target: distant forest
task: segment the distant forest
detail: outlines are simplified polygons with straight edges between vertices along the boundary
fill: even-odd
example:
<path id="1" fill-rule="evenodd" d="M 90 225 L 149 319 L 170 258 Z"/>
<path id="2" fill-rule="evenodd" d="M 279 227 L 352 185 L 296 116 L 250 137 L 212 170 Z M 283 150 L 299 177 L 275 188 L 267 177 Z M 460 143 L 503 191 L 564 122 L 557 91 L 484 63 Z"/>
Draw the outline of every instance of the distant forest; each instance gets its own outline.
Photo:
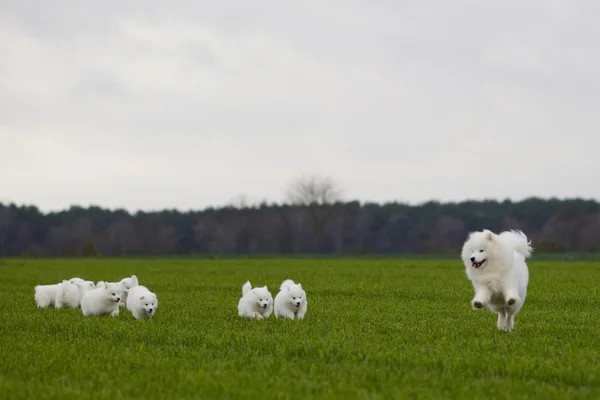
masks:
<path id="1" fill-rule="evenodd" d="M 186 212 L 171 210 L 130 214 L 123 210 L 110 210 L 97 207 L 84 208 L 75 206 L 62 212 L 42 213 L 36 207 L 0 203 L 0 256 L 123 256 L 263 254 L 281 255 L 290 254 L 394 254 L 447 253 L 458 254 L 468 232 L 485 228 L 498 232 L 509 229 L 521 229 L 530 237 L 536 252 L 596 252 L 600 250 L 600 203 L 591 200 L 573 199 L 566 200 L 531 198 L 523 201 L 468 201 L 457 203 L 428 202 L 420 205 L 409 205 L 397 203 L 378 204 L 353 202 L 299 201 L 291 205 L 261 204 L 250 206 L 231 206 Z"/>

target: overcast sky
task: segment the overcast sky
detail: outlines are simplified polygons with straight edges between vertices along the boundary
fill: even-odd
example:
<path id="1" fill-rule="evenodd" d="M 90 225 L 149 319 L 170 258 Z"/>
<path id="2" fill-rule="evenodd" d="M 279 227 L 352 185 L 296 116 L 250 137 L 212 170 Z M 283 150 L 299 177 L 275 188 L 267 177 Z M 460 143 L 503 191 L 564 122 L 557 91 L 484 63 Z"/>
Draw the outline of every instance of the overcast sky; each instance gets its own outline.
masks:
<path id="1" fill-rule="evenodd" d="M 346 199 L 419 203 L 426 200 L 519 199 L 530 196 L 600 198 L 600 1 L 592 0 L 466 1 L 332 0 L 274 1 L 48 1 L 6 0 L 0 2 L 0 200 L 39 205 L 42 210 L 61 209 L 73 204 L 148 210 L 164 208 L 194 209 L 223 204 L 242 193 L 255 200 L 282 201 L 286 184 L 299 174 L 316 172 L 339 180 Z"/>

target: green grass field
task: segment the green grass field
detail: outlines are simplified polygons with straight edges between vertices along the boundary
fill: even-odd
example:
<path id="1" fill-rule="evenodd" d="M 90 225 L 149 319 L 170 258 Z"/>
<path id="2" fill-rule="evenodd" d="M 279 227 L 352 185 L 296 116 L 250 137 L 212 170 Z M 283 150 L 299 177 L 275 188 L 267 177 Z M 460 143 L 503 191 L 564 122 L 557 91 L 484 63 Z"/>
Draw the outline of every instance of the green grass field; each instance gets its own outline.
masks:
<path id="1" fill-rule="evenodd" d="M 134 398 L 157 399 L 310 399 L 387 399 L 391 398 L 522 399 L 600 398 L 600 262 L 530 262 L 531 279 L 526 303 L 516 319 L 515 331 L 509 334 L 497 332 L 495 315 L 486 310 L 474 311 L 469 305 L 473 292 L 460 260 L 181 260 L 0 260 L 0 399 L 115 399 Z M 160 305 L 154 319 L 137 321 L 123 308 L 119 317 L 83 317 L 80 310 L 37 309 L 33 297 L 33 286 L 78 276 L 93 280 L 118 280 L 133 273 L 158 296 Z M 289 277 L 304 284 L 310 306 L 305 320 L 243 320 L 236 315 L 243 282 L 248 279 L 255 285 L 268 285 L 274 297 L 280 282 Z"/>

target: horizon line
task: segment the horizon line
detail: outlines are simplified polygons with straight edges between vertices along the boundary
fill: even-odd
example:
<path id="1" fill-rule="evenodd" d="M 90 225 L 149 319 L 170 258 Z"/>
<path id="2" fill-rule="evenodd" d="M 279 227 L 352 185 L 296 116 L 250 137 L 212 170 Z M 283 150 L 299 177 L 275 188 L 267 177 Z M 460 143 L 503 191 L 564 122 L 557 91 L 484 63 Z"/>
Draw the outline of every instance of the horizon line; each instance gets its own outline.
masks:
<path id="1" fill-rule="evenodd" d="M 229 208 L 240 209 L 256 209 L 264 206 L 271 207 L 293 207 L 302 205 L 275 201 L 264 200 L 250 201 L 246 205 L 232 204 L 233 200 L 219 205 L 209 205 L 202 207 L 185 209 L 176 207 L 168 207 L 149 209 L 129 209 L 126 207 L 108 207 L 92 203 L 85 205 L 73 203 L 59 209 L 55 208 L 45 210 L 34 204 L 29 204 L 24 202 L 20 203 L 10 200 L 0 200 L 0 206 L 33 207 L 43 214 L 54 214 L 68 211 L 74 208 L 87 209 L 95 208 L 111 212 L 124 211 L 129 214 L 146 213 L 176 212 L 183 213 L 204 212 L 210 210 L 216 210 Z M 433 203 L 441 205 L 457 205 L 465 203 L 520 203 L 533 200 L 544 201 L 558 201 L 562 202 L 573 201 L 578 201 L 600 203 L 600 200 L 592 197 L 586 198 L 582 196 L 564 197 L 561 198 L 557 196 L 545 197 L 533 195 L 519 199 L 503 198 L 505 199 L 492 198 L 472 199 L 468 198 L 461 200 L 445 200 L 433 199 L 417 202 L 411 202 L 399 200 L 374 201 L 370 200 L 350 200 L 340 199 L 331 204 L 343 204 L 358 203 L 362 207 L 370 205 L 376 205 L 383 206 L 393 204 L 417 208 Z"/>

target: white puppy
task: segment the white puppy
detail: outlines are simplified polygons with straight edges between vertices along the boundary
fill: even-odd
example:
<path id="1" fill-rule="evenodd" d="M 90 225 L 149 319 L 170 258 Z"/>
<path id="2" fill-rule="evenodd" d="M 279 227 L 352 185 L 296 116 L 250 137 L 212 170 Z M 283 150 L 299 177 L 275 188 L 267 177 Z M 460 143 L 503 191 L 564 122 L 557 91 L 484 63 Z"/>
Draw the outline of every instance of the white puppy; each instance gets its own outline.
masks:
<path id="1" fill-rule="evenodd" d="M 151 318 L 155 313 L 158 306 L 158 300 L 156 295 L 148 290 L 145 286 L 138 285 L 130 288 L 127 299 L 127 309 L 132 312 L 132 314 L 136 319 Z"/>
<path id="2" fill-rule="evenodd" d="M 81 299 L 86 292 L 95 288 L 93 281 L 86 281 L 82 280 L 77 283 L 71 283 L 73 280 L 64 280 L 58 287 L 55 300 L 55 308 L 79 308 Z"/>
<path id="3" fill-rule="evenodd" d="M 114 284 L 118 285 L 118 289 L 121 300 L 119 303 L 119 306 L 125 306 L 129 290 L 133 287 L 135 287 L 139 285 L 138 279 L 136 275 L 132 275 L 131 277 L 124 278 L 118 282 L 110 282 L 98 281 L 97 287 L 101 287 L 101 285 Z"/>
<path id="4" fill-rule="evenodd" d="M 466 268 L 466 275 L 472 283 L 475 293 L 472 303 L 473 308 L 478 309 L 485 307 L 498 314 L 497 326 L 500 331 L 509 332 L 514 329 L 514 317 L 519 312 L 525 301 L 529 277 L 529 272 L 525 259 L 530 257 L 533 251 L 531 243 L 522 231 L 506 231 L 497 235 L 487 229 L 479 232 L 471 232 L 462 249 L 461 256 Z"/>
<path id="5" fill-rule="evenodd" d="M 252 288 L 251 284 L 248 280 L 242 287 L 242 296 L 239 301 L 238 306 L 238 315 L 245 318 L 267 319 L 273 313 L 273 299 L 271 294 L 269 291 L 267 286 Z"/>
<path id="6" fill-rule="evenodd" d="M 119 282 L 119 287 L 121 298 L 120 306 L 125 306 L 128 297 L 128 293 L 131 288 L 139 286 L 138 278 L 135 274 L 130 277 L 124 278 Z"/>
<path id="7" fill-rule="evenodd" d="M 275 309 L 275 317 L 278 318 L 303 319 L 307 311 L 307 299 L 306 294 L 300 283 L 296 284 L 293 280 L 287 279 L 281 284 L 279 293 L 276 295 L 274 303 Z"/>
<path id="8" fill-rule="evenodd" d="M 38 307 L 44 308 L 50 306 L 54 306 L 55 304 L 57 293 L 63 282 L 60 283 L 47 285 L 39 285 L 35 286 L 34 291 L 35 292 L 34 297 Z M 74 283 L 77 281 L 83 282 L 84 280 L 80 278 L 73 278 L 69 279 Z"/>
<path id="9" fill-rule="evenodd" d="M 58 289 L 63 283 L 58 283 L 60 284 L 40 285 L 35 286 L 34 290 L 35 292 L 34 297 L 38 307 L 44 308 L 46 307 L 55 305 L 55 301 Z"/>
<path id="10" fill-rule="evenodd" d="M 119 315 L 119 305 L 120 297 L 117 283 L 108 283 L 100 282 L 102 286 L 86 292 L 81 299 L 81 309 L 84 316 L 101 315 L 108 314 L 113 317 Z"/>

